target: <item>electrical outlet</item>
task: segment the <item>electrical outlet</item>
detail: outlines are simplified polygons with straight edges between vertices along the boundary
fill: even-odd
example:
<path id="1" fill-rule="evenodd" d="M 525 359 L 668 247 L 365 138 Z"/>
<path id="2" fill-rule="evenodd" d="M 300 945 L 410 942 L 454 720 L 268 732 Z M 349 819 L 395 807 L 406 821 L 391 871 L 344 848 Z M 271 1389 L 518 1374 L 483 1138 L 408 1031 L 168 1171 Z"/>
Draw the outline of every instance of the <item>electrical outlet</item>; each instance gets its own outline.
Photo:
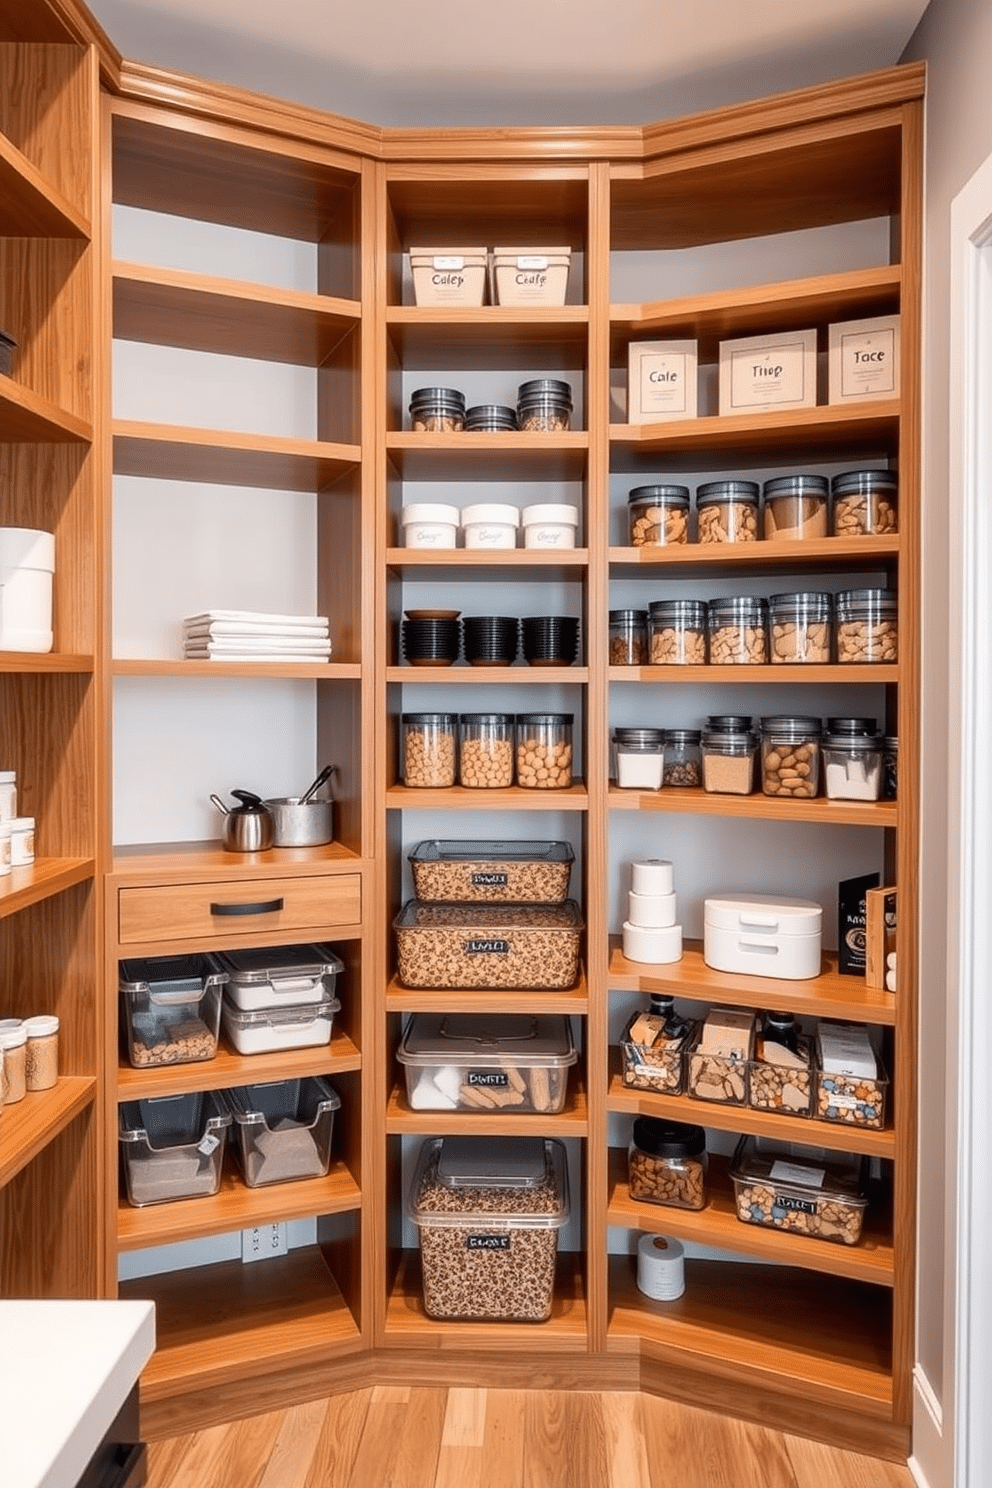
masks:
<path id="1" fill-rule="evenodd" d="M 244 1263 L 268 1259 L 288 1254 L 287 1227 L 285 1222 L 276 1222 L 242 1230 L 242 1259 Z"/>

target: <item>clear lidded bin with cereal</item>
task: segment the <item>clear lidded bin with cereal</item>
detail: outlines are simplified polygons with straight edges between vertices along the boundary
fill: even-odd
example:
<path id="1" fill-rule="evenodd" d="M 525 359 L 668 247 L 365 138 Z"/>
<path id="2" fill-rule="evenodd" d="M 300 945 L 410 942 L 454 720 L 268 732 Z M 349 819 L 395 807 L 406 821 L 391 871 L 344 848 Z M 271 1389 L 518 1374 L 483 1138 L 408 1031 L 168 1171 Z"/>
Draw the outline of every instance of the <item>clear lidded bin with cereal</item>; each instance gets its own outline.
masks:
<path id="1" fill-rule="evenodd" d="M 574 715 L 559 713 L 527 713 L 516 715 L 516 773 L 518 786 L 530 789 L 566 789 L 572 785 L 573 750 L 572 736 Z"/>
<path id="2" fill-rule="evenodd" d="M 829 592 L 802 591 L 770 595 L 769 599 L 770 647 L 772 664 L 828 664 L 832 655 L 832 597 Z"/>
<path id="3" fill-rule="evenodd" d="M 743 1223 L 761 1225 L 848 1245 L 859 1243 L 867 1201 L 867 1160 L 854 1154 L 806 1152 L 792 1144 L 764 1137 L 744 1136 L 738 1144 L 729 1171 L 734 1186 L 737 1217 Z"/>
<path id="4" fill-rule="evenodd" d="M 768 607 L 765 598 L 750 596 L 729 596 L 709 601 L 708 609 L 709 662 L 714 665 L 762 665 L 768 663 Z"/>
<path id="5" fill-rule="evenodd" d="M 397 951 L 397 977 L 403 988 L 444 990 L 453 989 L 566 990 L 574 986 L 579 974 L 582 921 L 577 902 L 570 899 L 559 904 L 425 903 L 416 900 L 408 901 L 393 921 Z"/>
<path id="6" fill-rule="evenodd" d="M 822 724 L 819 718 L 805 715 L 772 715 L 761 718 L 761 774 L 763 795 L 807 799 L 815 798 L 819 792 Z"/>
<path id="7" fill-rule="evenodd" d="M 894 471 L 883 469 L 867 469 L 845 472 L 834 476 L 832 481 L 833 503 L 833 535 L 839 537 L 857 537 L 867 535 L 892 535 L 898 531 L 898 474 Z"/>
<path id="8" fill-rule="evenodd" d="M 707 1166 L 706 1137 L 704 1127 L 639 1115 L 634 1121 L 628 1151 L 628 1180 L 630 1199 L 698 1211 L 706 1206 L 705 1179 Z"/>
<path id="9" fill-rule="evenodd" d="M 707 607 L 703 600 L 658 600 L 649 604 L 649 661 L 651 665 L 701 665 L 706 663 L 706 641 Z"/>
<path id="10" fill-rule="evenodd" d="M 558 1114 L 565 1106 L 569 1068 L 578 1060 L 567 1018 L 559 1014 L 419 1013 L 410 1019 L 396 1057 L 404 1069 L 408 1104 L 413 1110 Z"/>
<path id="11" fill-rule="evenodd" d="M 760 488 L 757 483 L 744 480 L 723 480 L 701 484 L 696 490 L 697 524 L 697 541 L 702 545 L 753 542 L 759 540 L 758 517 Z"/>
<path id="12" fill-rule="evenodd" d="M 514 715 L 499 713 L 474 713 L 460 715 L 459 768 L 459 784 L 470 789 L 488 789 L 509 787 L 514 783 Z"/>
<path id="13" fill-rule="evenodd" d="M 482 902 L 554 904 L 567 900 L 574 850 L 567 841 L 527 839 L 490 840 L 456 839 L 433 839 L 420 842 L 408 855 L 417 899 L 426 902 Z"/>
<path id="14" fill-rule="evenodd" d="M 119 988 L 130 1063 L 135 1069 L 210 1060 L 216 1056 L 220 1021 L 222 989 L 229 977 L 206 954 L 130 959 L 119 962 Z"/>
<path id="15" fill-rule="evenodd" d="M 841 591 L 836 596 L 836 645 L 837 661 L 842 664 L 893 663 L 898 662 L 898 598 L 895 590 L 878 588 Z"/>
<path id="16" fill-rule="evenodd" d="M 625 1087 L 662 1094 L 679 1095 L 685 1091 L 686 1050 L 699 1031 L 695 1022 L 677 1016 L 674 1007 L 674 997 L 653 993 L 649 1010 L 635 1012 L 628 1021 L 620 1038 L 622 1078 Z"/>
<path id="17" fill-rule="evenodd" d="M 630 543 L 634 546 L 666 546 L 687 544 L 689 537 L 690 492 L 687 486 L 668 484 L 654 484 L 635 487 L 628 493 L 628 504 Z"/>
<path id="18" fill-rule="evenodd" d="M 402 714 L 403 744 L 403 785 L 413 788 L 447 788 L 455 785 L 456 771 L 456 748 L 458 721 L 456 714 L 435 712 Z"/>

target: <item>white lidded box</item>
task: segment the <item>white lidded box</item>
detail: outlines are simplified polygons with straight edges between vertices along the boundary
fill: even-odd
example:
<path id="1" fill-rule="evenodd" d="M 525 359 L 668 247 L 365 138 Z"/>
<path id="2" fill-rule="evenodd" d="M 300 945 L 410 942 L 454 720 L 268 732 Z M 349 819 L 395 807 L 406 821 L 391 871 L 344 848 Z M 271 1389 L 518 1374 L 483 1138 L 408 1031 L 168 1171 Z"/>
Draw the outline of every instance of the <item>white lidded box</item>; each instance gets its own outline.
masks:
<path id="1" fill-rule="evenodd" d="M 418 549 L 444 549 L 456 547 L 460 513 L 457 507 L 439 503 L 416 503 L 403 507 L 401 515 L 404 543 L 406 547 Z"/>
<path id="2" fill-rule="evenodd" d="M 297 1006 L 278 1006 L 249 1011 L 241 1010 L 225 995 L 222 1006 L 222 1022 L 225 1035 L 238 1053 L 247 1055 L 296 1048 L 324 1046 L 330 1042 L 334 1015 L 340 1008 L 340 1001 L 325 991 L 319 1001 Z"/>
<path id="3" fill-rule="evenodd" d="M 0 651 L 13 651 L 43 653 L 53 650 L 53 578 L 55 563 L 55 535 L 41 530 L 7 527 L 0 529 Z"/>
<path id="4" fill-rule="evenodd" d="M 466 549 L 510 549 L 515 547 L 517 530 L 520 524 L 520 509 L 515 506 L 497 503 L 485 503 L 466 506 L 460 511 Z"/>
<path id="5" fill-rule="evenodd" d="M 705 899 L 704 907 L 704 962 L 713 969 L 733 973 L 801 981 L 819 976 L 821 968 L 822 910 L 820 905 L 811 901 L 772 895 L 738 894 Z"/>
<path id="6" fill-rule="evenodd" d="M 524 544 L 526 548 L 546 549 L 550 548 L 571 549 L 576 546 L 576 532 L 579 521 L 579 513 L 576 507 L 564 504 L 544 503 L 525 507 L 520 515 L 524 533 Z"/>
<path id="7" fill-rule="evenodd" d="M 569 1068 L 577 1059 L 567 1019 L 562 1015 L 420 1013 L 411 1019 L 396 1057 L 405 1070 L 407 1098 L 413 1110 L 451 1110 L 556 1114 L 564 1107 Z"/>
<path id="8" fill-rule="evenodd" d="M 245 948 L 216 954 L 216 961 L 226 974 L 228 998 L 238 1008 L 245 1011 L 279 1009 L 322 1002 L 325 993 L 334 996 L 337 977 L 344 969 L 341 960 L 325 945 L 306 945 L 275 948 Z"/>
<path id="9" fill-rule="evenodd" d="M 562 307 L 565 303 L 571 252 L 571 248 L 567 247 L 493 247 L 493 278 L 495 303 L 503 305 L 520 305 L 535 304 Z"/>
<path id="10" fill-rule="evenodd" d="M 409 253 L 416 305 L 439 306 L 450 305 L 481 306 L 484 301 L 489 251 L 484 247 L 411 247 Z"/>

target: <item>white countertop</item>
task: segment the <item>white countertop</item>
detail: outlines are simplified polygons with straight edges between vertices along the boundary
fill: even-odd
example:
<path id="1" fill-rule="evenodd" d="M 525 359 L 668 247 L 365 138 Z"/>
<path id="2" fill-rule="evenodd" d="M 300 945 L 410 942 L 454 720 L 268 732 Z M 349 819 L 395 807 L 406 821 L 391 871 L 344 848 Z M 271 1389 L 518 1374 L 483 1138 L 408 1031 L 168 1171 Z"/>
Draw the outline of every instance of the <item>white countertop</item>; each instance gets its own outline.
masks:
<path id="1" fill-rule="evenodd" d="M 5 1488 L 74 1488 L 153 1352 L 155 1344 L 154 1305 L 148 1302 L 78 1301 L 13 1301 L 0 1301 L 0 1480 Z"/>

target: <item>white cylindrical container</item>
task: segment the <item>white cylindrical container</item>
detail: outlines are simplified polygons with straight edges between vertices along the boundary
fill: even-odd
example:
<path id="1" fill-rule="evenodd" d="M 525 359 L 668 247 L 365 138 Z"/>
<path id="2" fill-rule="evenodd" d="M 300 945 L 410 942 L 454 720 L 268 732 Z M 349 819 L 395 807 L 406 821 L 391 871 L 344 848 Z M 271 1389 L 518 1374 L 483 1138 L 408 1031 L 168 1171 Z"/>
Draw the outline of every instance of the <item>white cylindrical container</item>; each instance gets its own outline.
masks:
<path id="1" fill-rule="evenodd" d="M 634 925 L 629 920 L 623 923 L 622 932 L 623 955 L 629 960 L 649 964 L 668 964 L 682 959 L 682 926 L 677 924 L 667 927 L 651 928 Z"/>
<path id="2" fill-rule="evenodd" d="M 669 894 L 674 892 L 674 882 L 673 865 L 669 860 L 652 859 L 632 862 L 632 892 L 640 894 Z"/>
<path id="3" fill-rule="evenodd" d="M 26 1091 L 26 1056 L 27 1032 L 24 1023 L 17 1019 L 0 1020 L 0 1047 L 3 1051 L 3 1096 L 5 1104 L 9 1105 L 17 1103 L 24 1098 Z"/>
<path id="4" fill-rule="evenodd" d="M 17 802 L 16 771 L 0 771 L 0 822 L 9 822 L 17 815 Z"/>
<path id="5" fill-rule="evenodd" d="M 684 1247 L 677 1239 L 658 1235 L 645 1234 L 638 1240 L 637 1263 L 637 1284 L 640 1291 L 652 1299 L 662 1301 L 674 1300 L 681 1296 L 685 1289 L 684 1266 Z"/>
<path id="6" fill-rule="evenodd" d="M 53 649 L 52 604 L 55 545 L 54 535 L 45 531 L 23 528 L 0 528 L 0 651 L 49 652 Z"/>
<path id="7" fill-rule="evenodd" d="M 674 926 L 676 922 L 676 897 L 675 893 L 665 894 L 642 894 L 631 891 L 628 897 L 628 919 L 631 924 L 640 927 L 657 929 Z"/>
<path id="8" fill-rule="evenodd" d="M 569 505 L 555 504 L 538 504 L 523 508 L 521 517 L 524 533 L 524 547 L 529 548 L 574 548 L 576 544 L 576 532 L 579 521 L 578 509 Z"/>
<path id="9" fill-rule="evenodd" d="M 506 504 L 486 503 L 464 507 L 461 513 L 461 521 L 464 532 L 466 549 L 513 549 L 516 545 L 516 532 L 520 522 L 520 509 Z"/>
<path id="10" fill-rule="evenodd" d="M 35 819 L 31 817 L 20 817 L 12 820 L 9 824 L 11 832 L 10 851 L 11 866 L 21 866 L 34 862 L 35 852 Z"/>
<path id="11" fill-rule="evenodd" d="M 54 1015 L 39 1015 L 26 1019 L 23 1026 L 27 1037 L 26 1052 L 26 1090 L 35 1092 L 52 1088 L 58 1081 L 59 1018 Z"/>
<path id="12" fill-rule="evenodd" d="M 817 902 L 778 896 L 742 894 L 704 900 L 704 962 L 714 969 L 731 973 L 794 980 L 808 979 L 821 975 L 822 908 Z"/>
<path id="13" fill-rule="evenodd" d="M 417 503 L 403 507 L 401 516 L 405 547 L 420 549 L 440 549 L 455 548 L 457 544 L 457 532 L 460 514 L 458 507 L 435 503 Z"/>
<path id="14" fill-rule="evenodd" d="M 0 877 L 9 875 L 12 867 L 11 856 L 11 822 L 0 822 Z"/>

